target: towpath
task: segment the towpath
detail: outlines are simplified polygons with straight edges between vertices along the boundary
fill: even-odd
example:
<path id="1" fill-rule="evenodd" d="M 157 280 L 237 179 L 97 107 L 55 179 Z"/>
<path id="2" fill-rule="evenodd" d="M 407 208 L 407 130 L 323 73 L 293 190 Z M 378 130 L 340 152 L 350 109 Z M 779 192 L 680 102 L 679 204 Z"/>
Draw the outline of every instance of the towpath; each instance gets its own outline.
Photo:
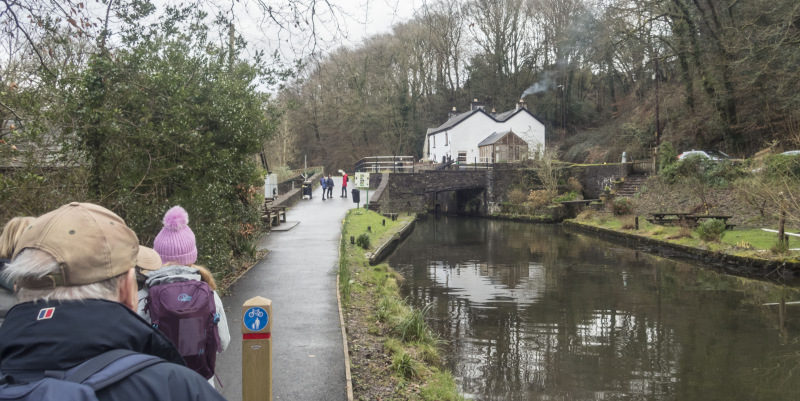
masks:
<path id="1" fill-rule="evenodd" d="M 348 209 L 356 207 L 348 194 L 348 198 L 340 198 L 342 177 L 334 177 L 333 198 L 322 202 L 320 188 L 315 189 L 311 200 L 301 200 L 287 212 L 287 223 L 281 223 L 278 230 L 298 223 L 286 231 L 272 230 L 258 246 L 271 252 L 253 267 L 230 288 L 230 295 L 223 298 L 231 334 L 231 342 L 228 349 L 218 357 L 216 369 L 224 387 L 219 390 L 228 400 L 241 400 L 241 310 L 243 302 L 255 296 L 265 297 L 273 301 L 272 331 L 273 347 L 273 400 L 346 400 L 345 359 L 336 292 L 336 272 L 338 265 L 338 253 L 342 222 Z"/>

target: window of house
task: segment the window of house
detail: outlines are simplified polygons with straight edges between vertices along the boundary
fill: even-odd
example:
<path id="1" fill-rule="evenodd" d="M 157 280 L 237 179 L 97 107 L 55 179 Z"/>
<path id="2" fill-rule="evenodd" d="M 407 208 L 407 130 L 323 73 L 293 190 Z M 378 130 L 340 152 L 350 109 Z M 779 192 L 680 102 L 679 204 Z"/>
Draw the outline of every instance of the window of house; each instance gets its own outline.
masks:
<path id="1" fill-rule="evenodd" d="M 467 159 L 467 152 L 465 151 L 459 151 L 458 154 L 458 162 L 461 163 L 466 163 Z"/>

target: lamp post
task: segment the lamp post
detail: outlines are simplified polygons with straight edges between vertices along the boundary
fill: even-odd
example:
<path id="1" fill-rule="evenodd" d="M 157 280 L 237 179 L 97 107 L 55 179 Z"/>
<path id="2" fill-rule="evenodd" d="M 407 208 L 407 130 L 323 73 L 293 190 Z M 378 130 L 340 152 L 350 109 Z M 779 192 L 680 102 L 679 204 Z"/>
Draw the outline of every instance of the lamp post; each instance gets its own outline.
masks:
<path id="1" fill-rule="evenodd" d="M 655 83 L 655 107 L 656 127 L 655 140 L 657 149 L 660 144 L 661 133 L 660 130 L 659 105 L 659 84 L 660 78 L 659 67 L 658 54 L 656 50 L 654 61 L 654 72 L 653 76 Z"/>
<path id="2" fill-rule="evenodd" d="M 561 106 L 558 111 L 561 116 L 561 121 L 562 135 L 565 139 L 566 135 L 566 131 L 565 116 L 566 112 L 565 99 L 564 85 L 561 84 L 556 87 L 559 89 L 561 100 Z"/>

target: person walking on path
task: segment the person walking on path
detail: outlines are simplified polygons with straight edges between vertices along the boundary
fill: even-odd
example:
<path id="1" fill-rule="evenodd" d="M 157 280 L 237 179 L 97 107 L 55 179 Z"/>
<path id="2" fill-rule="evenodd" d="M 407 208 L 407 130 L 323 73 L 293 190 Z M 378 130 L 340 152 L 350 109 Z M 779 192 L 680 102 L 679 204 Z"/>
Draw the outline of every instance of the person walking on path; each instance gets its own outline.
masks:
<path id="1" fill-rule="evenodd" d="M 347 198 L 347 190 L 348 176 L 346 172 L 343 173 L 342 186 L 342 197 Z"/>
<path id="2" fill-rule="evenodd" d="M 256 295 L 273 300 L 271 339 L 273 343 L 273 399 L 277 401 L 286 400 L 347 400 L 347 387 L 342 330 L 337 307 L 336 278 L 341 240 L 342 221 L 350 209 L 358 210 L 355 203 L 341 201 L 322 204 L 315 202 L 298 202 L 292 209 L 292 219 L 299 224 L 286 231 L 274 231 L 262 237 L 257 249 L 269 249 L 269 253 L 229 288 L 222 301 L 228 308 L 228 324 L 232 331 L 242 325 L 241 305 Z M 243 368 L 240 353 L 230 351 L 243 349 L 242 335 L 232 335 L 229 351 L 218 356 L 217 371 L 225 387 L 217 389 L 230 401 L 242 401 L 241 377 Z"/>
<path id="3" fill-rule="evenodd" d="M 195 264 L 197 258 L 196 237 L 188 225 L 188 213 L 181 206 L 175 206 L 166 213 L 163 219 L 164 226 L 155 239 L 153 248 L 159 255 L 164 266 L 154 269 L 143 269 L 147 277 L 145 285 L 139 292 L 138 314 L 149 323 L 153 323 L 150 314 L 152 309 L 150 303 L 155 301 L 149 296 L 153 287 L 173 283 L 191 281 L 201 281 L 207 284 L 208 288 L 212 293 L 215 309 L 213 318 L 216 322 L 216 333 L 200 333 L 180 332 L 181 340 L 173 341 L 179 345 L 183 339 L 210 338 L 206 336 L 215 336 L 218 347 L 212 352 L 222 352 L 227 348 L 230 341 L 230 336 L 223 304 L 216 291 L 216 285 L 213 275 L 204 267 Z M 207 378 L 210 384 L 214 387 L 213 371 L 214 367 L 215 357 L 202 357 L 202 362 L 195 363 L 200 367 L 196 371 Z M 183 355 L 188 361 L 197 355 Z"/>
<path id="4" fill-rule="evenodd" d="M 320 183 L 322 188 L 322 199 L 323 201 L 327 199 L 325 197 L 326 195 L 327 181 L 324 175 L 325 174 L 323 174 L 320 179 Z"/>
<path id="5" fill-rule="evenodd" d="M 329 173 L 327 180 L 326 184 L 327 184 L 328 197 L 329 199 L 332 198 L 332 193 L 334 185 L 334 182 L 330 174 Z"/>
<path id="6" fill-rule="evenodd" d="M 146 263 L 141 254 L 154 250 L 140 246 L 136 235 L 121 218 L 109 210 L 93 204 L 73 202 L 34 220 L 20 237 L 11 263 L 7 266 L 6 273 L 17 285 L 17 304 L 8 313 L 0 330 L 0 367 L 5 379 L 18 383 L 27 383 L 44 378 L 46 371 L 63 371 L 110 351 L 132 354 L 116 360 L 123 365 L 123 360 L 157 357 L 154 364 L 131 371 L 123 378 L 94 393 L 99 400 L 225 400 L 199 374 L 185 367 L 178 350 L 169 339 L 134 313 L 137 303 L 137 268 Z M 52 393 L 50 399 L 60 399 Z"/>

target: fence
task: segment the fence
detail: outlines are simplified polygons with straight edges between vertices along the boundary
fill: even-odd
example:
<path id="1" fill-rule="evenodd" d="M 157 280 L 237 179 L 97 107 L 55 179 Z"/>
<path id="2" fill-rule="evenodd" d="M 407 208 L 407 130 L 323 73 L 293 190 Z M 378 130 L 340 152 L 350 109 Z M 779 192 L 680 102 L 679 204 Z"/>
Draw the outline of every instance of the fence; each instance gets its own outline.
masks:
<path id="1" fill-rule="evenodd" d="M 637 173 L 643 173 L 650 174 L 655 172 L 654 164 L 654 160 L 645 160 L 643 161 L 637 161 L 629 163 L 632 169 L 632 172 Z"/>
<path id="2" fill-rule="evenodd" d="M 414 169 L 415 161 L 413 156 L 374 156 L 363 158 L 355 164 L 355 172 L 383 172 L 406 173 L 413 173 Z"/>

